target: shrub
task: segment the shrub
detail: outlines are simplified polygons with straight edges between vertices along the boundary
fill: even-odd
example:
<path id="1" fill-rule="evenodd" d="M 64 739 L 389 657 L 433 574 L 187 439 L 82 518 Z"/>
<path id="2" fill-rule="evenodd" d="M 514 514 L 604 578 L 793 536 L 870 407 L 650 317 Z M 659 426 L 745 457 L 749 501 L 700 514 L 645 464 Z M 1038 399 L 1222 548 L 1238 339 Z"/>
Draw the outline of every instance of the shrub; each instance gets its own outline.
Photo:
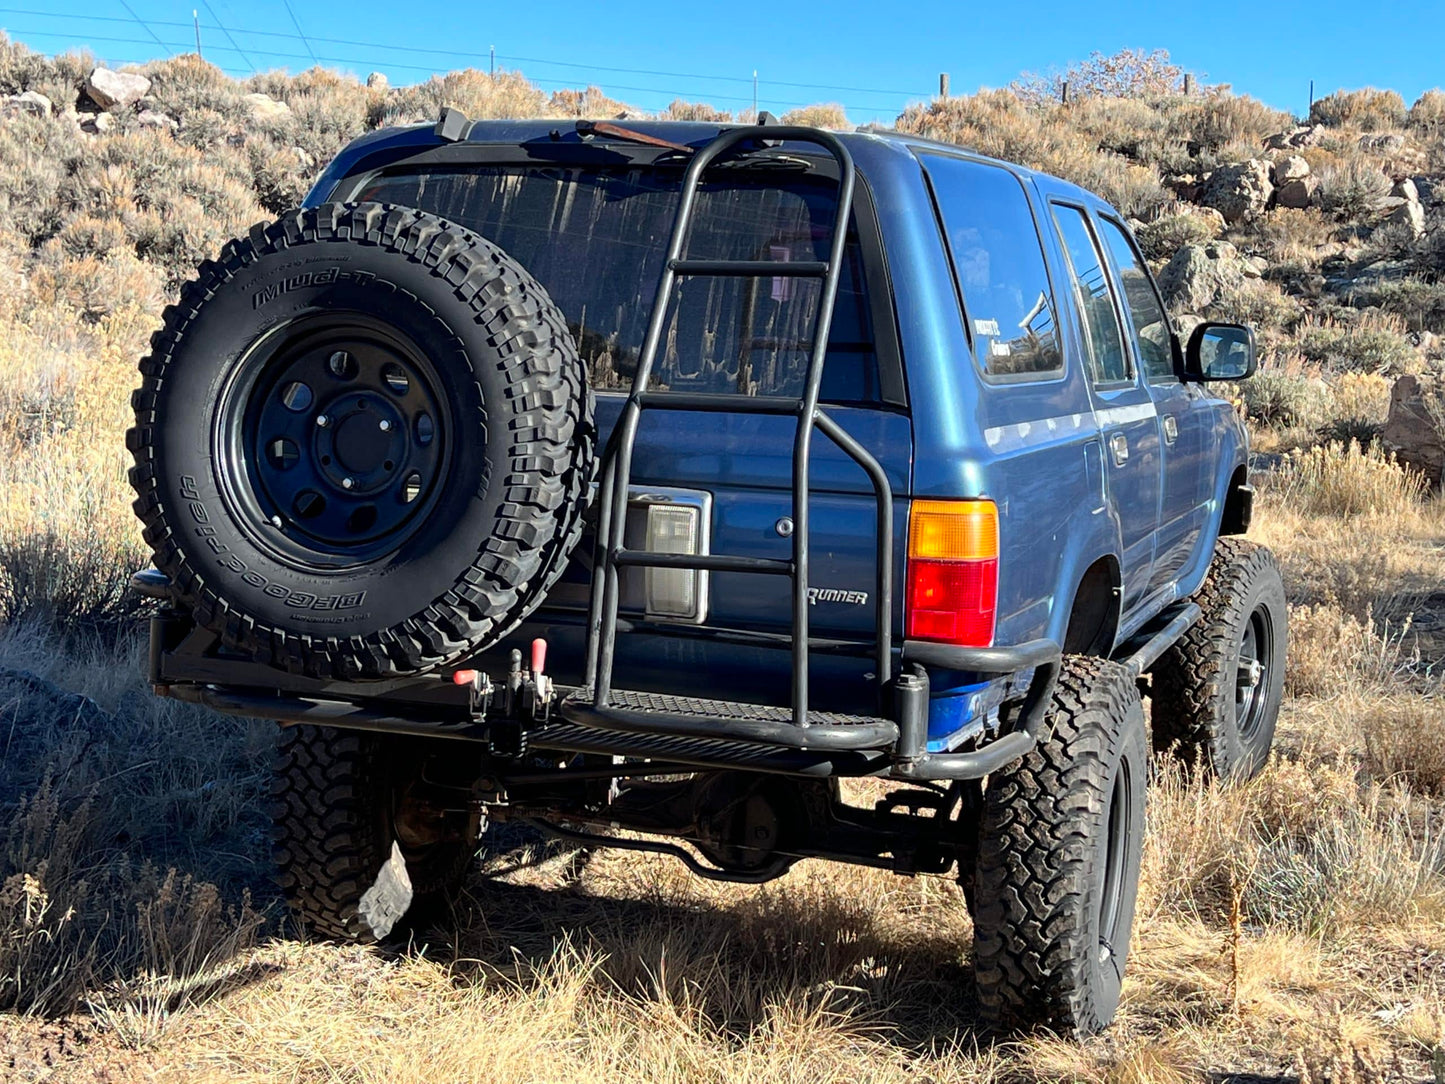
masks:
<path id="1" fill-rule="evenodd" d="M 1367 766 L 1377 779 L 1401 779 L 1417 792 L 1438 797 L 1445 797 L 1445 699 L 1393 698 L 1371 701 L 1357 719 L 1364 738 Z"/>
<path id="2" fill-rule="evenodd" d="M 1342 218 L 1349 219 L 1365 217 L 1379 210 L 1381 203 L 1390 193 L 1392 182 L 1377 164 L 1359 155 L 1354 155 L 1341 162 L 1327 166 L 1319 174 L 1318 196 L 1322 207 Z"/>
<path id="3" fill-rule="evenodd" d="M 1279 485 L 1287 500 L 1307 513 L 1340 517 L 1376 513 L 1400 513 L 1418 507 L 1426 493 L 1422 477 L 1400 465 L 1392 454 L 1385 453 L 1377 443 L 1366 446 L 1350 441 L 1334 442 L 1289 454 L 1281 468 Z"/>
<path id="4" fill-rule="evenodd" d="M 786 111 L 781 118 L 782 123 L 815 127 L 827 129 L 847 130 L 852 128 L 842 105 L 834 103 L 824 103 Z"/>
<path id="5" fill-rule="evenodd" d="M 1071 98 L 1114 97 L 1152 97 L 1178 93 L 1182 88 L 1184 69 L 1172 63 L 1168 50 L 1158 49 L 1147 52 L 1136 49 L 1125 49 L 1108 56 L 1096 51 L 1084 62 L 1073 65 L 1061 72 L 1045 75 L 1026 73 L 1009 86 L 1009 90 L 1025 101 L 1057 101 L 1061 97 L 1063 84 L 1067 82 Z"/>
<path id="6" fill-rule="evenodd" d="M 1315 101 L 1311 107 L 1310 122 L 1335 127 L 1350 127 L 1366 131 L 1375 131 L 1399 127 L 1404 124 L 1406 117 L 1405 103 L 1396 91 L 1365 88 L 1352 91 L 1340 90 Z"/>
<path id="7" fill-rule="evenodd" d="M 566 117 L 589 118 L 613 117 L 620 114 L 638 112 L 635 108 L 607 96 L 597 86 L 589 86 L 584 91 L 560 90 L 552 94 L 549 103 L 549 109 L 553 114 Z"/>
<path id="8" fill-rule="evenodd" d="M 1182 210 L 1172 214 L 1164 214 L 1136 229 L 1136 236 L 1147 259 L 1166 263 L 1179 249 L 1191 244 L 1204 244 L 1218 237 L 1224 225 L 1218 217 L 1188 210 Z"/>
<path id="9" fill-rule="evenodd" d="M 732 122 L 734 116 L 731 112 L 718 110 L 706 103 L 691 103 L 676 98 L 660 115 L 661 119 L 718 123 Z"/>
<path id="10" fill-rule="evenodd" d="M 1278 208 L 1256 220 L 1254 230 L 1264 250 L 1263 254 L 1272 262 L 1318 263 L 1317 250 L 1332 239 L 1336 228 L 1317 209 Z"/>
<path id="11" fill-rule="evenodd" d="M 1352 291 L 1348 296 L 1352 303 L 1361 307 L 1375 307 L 1386 313 L 1398 316 L 1409 330 L 1439 333 L 1445 332 L 1445 281 L 1429 281 L 1418 278 L 1380 281 Z"/>
<path id="12" fill-rule="evenodd" d="M 1319 431 L 1330 440 L 1347 441 L 1354 440 L 1365 446 L 1380 436 L 1387 418 L 1393 382 L 1383 376 L 1372 373 L 1345 373 L 1328 385 L 1329 399 L 1326 418 Z"/>
<path id="13" fill-rule="evenodd" d="M 1247 279 L 1223 289 L 1202 315 L 1228 322 L 1242 322 L 1252 325 L 1257 332 L 1270 332 L 1284 329 L 1294 324 L 1302 314 L 1299 301 L 1286 295 L 1272 283 L 1257 279 Z"/>
<path id="14" fill-rule="evenodd" d="M 1402 321 L 1397 318 L 1364 318 L 1348 325 L 1331 320 L 1310 324 L 1299 331 L 1297 341 L 1299 351 L 1306 360 L 1330 370 L 1381 374 L 1407 371 L 1419 362 L 1419 354 L 1405 336 Z"/>
<path id="15" fill-rule="evenodd" d="M 1249 417 L 1263 423 L 1278 426 L 1307 426 L 1313 428 L 1321 416 L 1328 394 L 1322 380 L 1273 367 L 1261 367 L 1250 379 L 1239 385 L 1239 392 Z"/>
<path id="16" fill-rule="evenodd" d="M 1290 116 L 1248 96 L 1237 96 L 1230 93 L 1214 93 L 1200 98 L 1178 99 L 1171 113 L 1169 132 L 1174 138 L 1198 144 L 1202 150 L 1218 152 L 1232 145 L 1242 145 L 1245 152 L 1227 160 L 1240 161 L 1257 155 L 1259 146 L 1268 136 L 1290 128 L 1292 123 Z"/>
<path id="17" fill-rule="evenodd" d="M 1432 89 L 1424 92 L 1416 101 L 1410 110 L 1407 119 L 1408 126 L 1414 130 L 1432 134 L 1445 130 L 1445 93 L 1438 89 Z"/>

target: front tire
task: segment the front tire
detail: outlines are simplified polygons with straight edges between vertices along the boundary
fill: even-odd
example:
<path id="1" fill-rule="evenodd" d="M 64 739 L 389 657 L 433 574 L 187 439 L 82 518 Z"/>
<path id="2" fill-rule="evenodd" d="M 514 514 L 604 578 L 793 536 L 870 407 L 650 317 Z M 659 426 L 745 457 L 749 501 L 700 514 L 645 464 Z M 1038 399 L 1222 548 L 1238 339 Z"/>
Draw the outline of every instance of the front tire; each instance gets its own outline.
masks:
<path id="1" fill-rule="evenodd" d="M 1204 609 L 1201 619 L 1162 656 L 1152 672 L 1151 710 L 1155 751 L 1170 753 L 1225 780 L 1239 782 L 1255 777 L 1268 760 L 1283 694 L 1287 637 L 1287 607 L 1282 577 L 1270 550 L 1240 537 L 1220 539 L 1208 575 L 1193 599 Z"/>
<path id="2" fill-rule="evenodd" d="M 334 940 L 368 943 L 385 938 L 396 928 L 410 926 L 454 893 L 477 852 L 481 818 L 476 814 L 442 814 L 420 793 L 420 784 L 437 770 L 432 741 L 298 724 L 281 728 L 278 734 L 272 796 L 274 876 L 291 909 L 307 931 Z"/>
<path id="3" fill-rule="evenodd" d="M 1101 658 L 1066 657 L 1050 707 L 1050 737 L 1017 763 L 989 777 L 985 794 L 976 881 L 975 966 L 979 1002 L 984 1024 L 999 1031 L 1047 1030 L 1081 1039 L 1108 1026 L 1116 1012 L 1132 931 L 1143 842 L 1148 751 L 1144 718 L 1136 684 L 1122 667 Z"/>

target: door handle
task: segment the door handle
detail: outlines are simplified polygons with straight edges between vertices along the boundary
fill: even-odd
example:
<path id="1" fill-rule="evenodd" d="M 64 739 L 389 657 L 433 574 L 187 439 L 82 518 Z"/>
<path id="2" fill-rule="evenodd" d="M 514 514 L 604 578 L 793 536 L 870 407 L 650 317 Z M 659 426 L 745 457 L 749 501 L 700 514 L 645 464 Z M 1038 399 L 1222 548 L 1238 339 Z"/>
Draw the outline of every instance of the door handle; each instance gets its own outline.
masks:
<path id="1" fill-rule="evenodd" d="M 1178 437 L 1178 427 L 1176 418 L 1172 415 L 1166 415 L 1163 419 L 1162 423 L 1164 440 L 1166 444 L 1173 445 Z"/>
<path id="2" fill-rule="evenodd" d="M 1129 456 L 1129 449 L 1127 439 L 1123 432 L 1115 432 L 1110 437 L 1109 443 L 1113 459 L 1116 466 L 1123 467 Z"/>

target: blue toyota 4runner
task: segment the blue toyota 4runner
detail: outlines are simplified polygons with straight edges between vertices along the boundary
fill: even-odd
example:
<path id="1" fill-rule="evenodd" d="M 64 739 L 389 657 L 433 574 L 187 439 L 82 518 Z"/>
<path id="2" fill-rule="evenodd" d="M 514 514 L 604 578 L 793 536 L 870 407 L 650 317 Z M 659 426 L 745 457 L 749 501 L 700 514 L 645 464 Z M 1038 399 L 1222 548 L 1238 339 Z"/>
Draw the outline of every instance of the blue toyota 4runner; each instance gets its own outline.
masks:
<path id="1" fill-rule="evenodd" d="M 432 126 L 381 131 L 356 140 L 323 173 L 302 208 L 227 245 L 168 308 L 134 395 L 133 484 L 156 566 L 135 583 L 160 601 L 152 627 L 151 678 L 158 693 L 280 723 L 274 810 L 279 883 L 310 929 L 336 938 L 382 938 L 458 884 L 489 822 L 521 821 L 573 842 L 670 853 L 706 878 L 761 883 L 807 856 L 959 878 L 974 921 L 976 988 L 984 1024 L 1088 1034 L 1114 1017 L 1133 924 L 1151 747 L 1233 780 L 1250 776 L 1266 761 L 1282 693 L 1286 628 L 1283 586 L 1269 551 L 1240 539 L 1252 512 L 1245 428 L 1207 383 L 1249 377 L 1256 360 L 1248 328 L 1205 322 L 1180 342 L 1128 229 L 1114 209 L 1072 184 L 905 134 L 676 123 L 469 122 L 450 109 Z M 894 788 L 839 788 L 848 777 L 890 780 Z"/>

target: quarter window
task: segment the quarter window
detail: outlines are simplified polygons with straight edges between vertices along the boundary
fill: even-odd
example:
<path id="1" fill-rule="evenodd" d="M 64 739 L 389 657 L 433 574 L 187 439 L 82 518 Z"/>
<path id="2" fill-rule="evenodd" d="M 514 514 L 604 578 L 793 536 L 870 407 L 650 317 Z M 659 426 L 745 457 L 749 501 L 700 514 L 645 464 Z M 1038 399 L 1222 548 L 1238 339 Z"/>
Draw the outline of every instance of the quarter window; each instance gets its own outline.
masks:
<path id="1" fill-rule="evenodd" d="M 1126 382 L 1132 377 L 1122 337 L 1118 316 L 1109 286 L 1102 256 L 1082 209 L 1066 205 L 1053 205 L 1053 216 L 1070 265 L 1076 300 L 1083 319 L 1085 348 L 1091 376 L 1096 384 Z"/>
<path id="2" fill-rule="evenodd" d="M 960 158 L 928 154 L 921 156 L 937 199 L 969 329 L 984 373 L 992 377 L 1025 379 L 1058 374 L 1063 369 L 1047 267 L 1029 201 L 1021 182 L 1008 170 Z"/>
<path id="3" fill-rule="evenodd" d="M 1173 352 L 1168 322 L 1146 268 L 1133 243 L 1117 223 L 1108 219 L 1101 219 L 1101 235 L 1114 260 L 1128 305 L 1128 312 L 1142 366 L 1150 380 L 1174 378 Z"/>

